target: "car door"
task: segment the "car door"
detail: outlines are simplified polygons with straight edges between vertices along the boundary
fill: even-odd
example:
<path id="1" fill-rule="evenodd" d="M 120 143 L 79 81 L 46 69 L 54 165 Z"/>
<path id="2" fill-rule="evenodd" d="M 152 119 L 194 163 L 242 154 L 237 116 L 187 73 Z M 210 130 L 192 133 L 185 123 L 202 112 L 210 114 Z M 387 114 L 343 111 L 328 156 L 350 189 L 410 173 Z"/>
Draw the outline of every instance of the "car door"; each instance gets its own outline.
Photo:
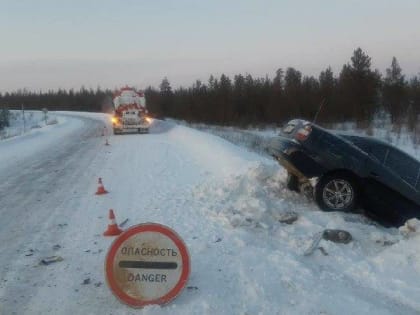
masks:
<path id="1" fill-rule="evenodd" d="M 403 191 L 399 190 L 402 194 L 410 199 L 420 203 L 420 196 L 417 185 L 419 180 L 420 170 L 420 162 L 415 159 L 407 154 L 395 148 L 389 148 L 388 153 L 384 162 L 384 166 L 388 169 L 395 175 L 400 178 L 401 184 L 400 189 L 403 189 Z"/>
<path id="2" fill-rule="evenodd" d="M 361 170 L 365 168 L 365 163 L 367 158 L 367 154 L 359 149 L 349 140 L 336 135 L 325 132 L 323 132 L 316 143 L 318 154 L 323 162 L 331 169 L 345 169 L 350 170 L 359 175 Z"/>
<path id="3" fill-rule="evenodd" d="M 420 196 L 418 190 L 420 186 L 418 185 L 420 168 L 420 163 L 416 160 L 403 152 L 387 145 L 378 143 L 379 144 L 372 144 L 368 153 L 371 158 L 369 163 L 367 164 L 369 177 L 389 187 L 398 192 L 407 198 L 416 202 L 416 203 L 420 203 Z"/>

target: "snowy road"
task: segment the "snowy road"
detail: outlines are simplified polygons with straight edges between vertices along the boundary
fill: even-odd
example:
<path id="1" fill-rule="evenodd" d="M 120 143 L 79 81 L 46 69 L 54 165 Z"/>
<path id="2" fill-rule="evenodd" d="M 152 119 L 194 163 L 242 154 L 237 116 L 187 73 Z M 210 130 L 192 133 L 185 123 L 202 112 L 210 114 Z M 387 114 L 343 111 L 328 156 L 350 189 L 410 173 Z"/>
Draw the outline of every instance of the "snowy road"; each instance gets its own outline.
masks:
<path id="1" fill-rule="evenodd" d="M 1 179 L 7 179 L 0 184 L 0 212 L 2 224 L 0 231 L 0 247 L 1 257 L 0 264 L 1 290 L 1 314 L 22 314 L 31 307 L 31 297 L 37 290 L 37 286 L 45 285 L 49 270 L 35 265 L 33 259 L 54 254 L 51 250 L 53 245 L 59 244 L 62 239 L 62 232 L 59 225 L 65 223 L 67 217 L 72 216 L 71 201 L 85 194 L 89 180 L 87 170 L 99 151 L 99 147 L 103 145 L 97 136 L 100 122 L 95 120 L 85 120 L 90 123 L 77 124 L 71 134 L 63 138 L 54 139 L 48 148 L 20 160 L 18 156 L 8 163 L 8 168 L 0 170 Z"/>
<path id="2" fill-rule="evenodd" d="M 164 307 L 150 306 L 142 310 L 143 314 L 419 314 L 420 255 L 417 248 L 420 237 L 402 240 L 396 229 L 385 229 L 365 222 L 359 215 L 320 212 L 311 201 L 302 201 L 301 196 L 287 191 L 284 186 L 285 172 L 273 161 L 231 144 L 217 137 L 171 123 L 156 121 L 149 135 L 110 136 L 110 146 L 105 146 L 100 131 L 107 118 L 100 114 L 79 114 L 98 120 L 65 117 L 64 122 L 49 131 L 0 143 L 0 213 L 2 217 L 0 233 L 0 314 L 136 314 L 140 313 L 120 303 L 111 293 L 104 282 L 103 266 L 106 253 L 113 239 L 101 236 L 108 223 L 107 216 L 109 208 L 114 208 L 118 223 L 129 218 L 127 226 L 145 222 L 156 222 L 167 225 L 177 231 L 187 244 L 191 256 L 192 270 L 188 286 L 176 300 Z M 325 228 L 345 228 L 353 234 L 355 241 L 348 245 L 339 245 L 325 241 L 321 243 L 328 257 L 317 251 L 310 257 L 302 256 L 313 234 Z M 276 219 L 280 213 L 292 210 L 299 214 L 299 220 L 291 225 L 280 224 Z M 46 266 L 38 265 L 41 258 L 53 255 L 63 256 L 63 261 Z M 109 195 L 95 196 L 97 177 L 102 177 Z M 391 246 L 383 246 L 383 241 L 396 242 Z"/>

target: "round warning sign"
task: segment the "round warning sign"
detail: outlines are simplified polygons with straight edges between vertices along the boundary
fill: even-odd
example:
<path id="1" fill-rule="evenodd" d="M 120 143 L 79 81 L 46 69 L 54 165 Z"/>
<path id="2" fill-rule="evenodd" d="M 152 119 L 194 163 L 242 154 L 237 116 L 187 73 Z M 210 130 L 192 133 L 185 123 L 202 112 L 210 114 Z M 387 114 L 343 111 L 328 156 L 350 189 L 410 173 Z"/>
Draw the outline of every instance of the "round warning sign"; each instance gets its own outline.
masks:
<path id="1" fill-rule="evenodd" d="M 175 231 L 165 226 L 154 223 L 146 223 L 131 227 L 120 235 L 113 243 L 108 252 L 105 263 L 106 280 L 111 290 L 122 302 L 134 307 L 141 307 L 151 304 L 165 304 L 175 298 L 186 285 L 190 271 L 190 261 L 188 251 L 184 243 Z"/>

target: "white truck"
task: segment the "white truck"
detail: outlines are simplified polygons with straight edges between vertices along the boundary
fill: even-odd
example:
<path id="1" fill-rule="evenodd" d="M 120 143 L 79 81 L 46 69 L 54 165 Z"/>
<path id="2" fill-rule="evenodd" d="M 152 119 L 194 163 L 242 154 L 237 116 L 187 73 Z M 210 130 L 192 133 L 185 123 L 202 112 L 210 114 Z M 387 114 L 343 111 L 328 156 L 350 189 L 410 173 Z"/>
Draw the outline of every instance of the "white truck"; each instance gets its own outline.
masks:
<path id="1" fill-rule="evenodd" d="M 113 130 L 114 134 L 121 134 L 125 132 L 129 132 L 148 133 L 152 119 L 148 116 L 148 112 L 146 106 L 146 100 L 143 92 L 139 92 L 132 88 L 128 87 L 124 87 L 114 93 L 113 101 L 114 107 L 114 114 L 112 118 Z"/>

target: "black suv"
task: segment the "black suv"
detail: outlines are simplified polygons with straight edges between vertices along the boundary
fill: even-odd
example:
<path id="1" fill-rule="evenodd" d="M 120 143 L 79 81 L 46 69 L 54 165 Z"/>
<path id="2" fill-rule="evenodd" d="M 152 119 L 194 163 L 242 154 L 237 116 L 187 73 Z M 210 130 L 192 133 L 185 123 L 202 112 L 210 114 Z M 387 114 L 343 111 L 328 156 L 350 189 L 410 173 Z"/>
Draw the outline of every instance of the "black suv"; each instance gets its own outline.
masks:
<path id="1" fill-rule="evenodd" d="M 314 193 L 315 199 L 320 208 L 326 211 L 352 211 L 358 206 L 362 206 L 368 214 L 385 223 L 400 225 L 406 220 L 415 217 L 420 218 L 420 162 L 397 148 L 382 141 L 373 138 L 330 131 L 307 121 L 296 119 L 286 124 L 279 135 L 271 139 L 268 149 L 269 153 L 279 161 L 288 171 L 287 187 L 298 191 L 302 184 L 308 183 L 310 179 L 315 178 Z"/>

